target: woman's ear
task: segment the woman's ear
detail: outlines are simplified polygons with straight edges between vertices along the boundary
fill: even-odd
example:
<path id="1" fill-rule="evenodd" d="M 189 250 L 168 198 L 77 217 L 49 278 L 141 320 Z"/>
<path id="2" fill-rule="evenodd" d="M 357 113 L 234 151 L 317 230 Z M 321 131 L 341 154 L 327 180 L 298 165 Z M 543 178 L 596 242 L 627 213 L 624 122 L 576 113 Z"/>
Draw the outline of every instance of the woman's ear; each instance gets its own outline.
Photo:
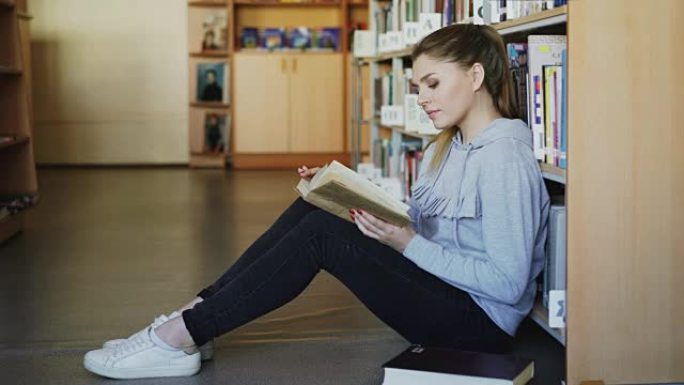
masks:
<path id="1" fill-rule="evenodd" d="M 474 63 L 470 70 L 472 84 L 472 88 L 473 92 L 479 91 L 483 85 L 485 76 L 485 71 L 483 66 L 479 63 Z"/>

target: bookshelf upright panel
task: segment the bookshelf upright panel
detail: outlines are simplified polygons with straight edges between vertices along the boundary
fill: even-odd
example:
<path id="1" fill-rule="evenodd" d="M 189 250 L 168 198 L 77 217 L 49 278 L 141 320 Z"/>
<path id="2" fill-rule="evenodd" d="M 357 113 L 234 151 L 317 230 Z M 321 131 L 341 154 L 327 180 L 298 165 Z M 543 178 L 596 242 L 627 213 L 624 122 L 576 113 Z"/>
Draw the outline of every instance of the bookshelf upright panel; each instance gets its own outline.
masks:
<path id="1" fill-rule="evenodd" d="M 684 30 L 684 2 L 677 0 L 646 2 L 635 0 L 577 1 L 569 4 L 569 68 L 570 72 L 569 119 L 572 128 L 569 132 L 568 209 L 568 383 L 574 385 L 588 379 L 601 379 L 608 383 L 663 383 L 684 381 L 684 333 L 681 328 L 684 317 L 683 283 L 684 261 L 684 116 L 682 110 L 684 95 L 684 46 L 681 41 Z"/>

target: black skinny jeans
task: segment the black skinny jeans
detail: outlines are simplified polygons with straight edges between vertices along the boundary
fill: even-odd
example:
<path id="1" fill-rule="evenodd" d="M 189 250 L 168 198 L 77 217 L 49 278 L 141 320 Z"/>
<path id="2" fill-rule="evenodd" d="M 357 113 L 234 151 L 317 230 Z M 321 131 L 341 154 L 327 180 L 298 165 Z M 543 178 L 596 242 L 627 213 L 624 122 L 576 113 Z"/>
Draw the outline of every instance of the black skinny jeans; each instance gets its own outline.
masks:
<path id="1" fill-rule="evenodd" d="M 426 272 L 395 250 L 363 235 L 355 225 L 317 208 L 298 198 L 279 218 L 216 282 L 199 293 L 204 300 L 182 314 L 186 326 L 196 344 L 201 345 L 289 302 L 299 295 L 322 269 L 336 277 L 360 299 L 370 311 L 410 342 L 431 346 L 442 346 L 479 351 L 502 352 L 507 350 L 512 338 L 495 324 L 467 293 L 448 284 Z"/>

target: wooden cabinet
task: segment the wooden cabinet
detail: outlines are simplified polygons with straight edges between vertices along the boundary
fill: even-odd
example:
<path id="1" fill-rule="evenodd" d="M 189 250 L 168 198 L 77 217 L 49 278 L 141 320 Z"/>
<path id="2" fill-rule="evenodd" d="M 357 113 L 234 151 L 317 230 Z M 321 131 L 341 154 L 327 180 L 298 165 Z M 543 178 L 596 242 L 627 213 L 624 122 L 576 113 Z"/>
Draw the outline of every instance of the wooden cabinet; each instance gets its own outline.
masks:
<path id="1" fill-rule="evenodd" d="M 344 144 L 343 115 L 343 64 L 342 53 L 305 53 L 301 54 L 242 52 L 234 54 L 234 90 L 235 152 L 257 154 L 325 153 L 342 152 Z"/>
<path id="2" fill-rule="evenodd" d="M 249 54 L 239 53 L 234 56 L 235 75 L 234 101 L 235 133 L 235 149 L 237 153 L 284 153 L 288 151 L 289 145 L 289 136 L 288 97 L 289 91 L 287 67 L 289 59 L 283 55 Z"/>

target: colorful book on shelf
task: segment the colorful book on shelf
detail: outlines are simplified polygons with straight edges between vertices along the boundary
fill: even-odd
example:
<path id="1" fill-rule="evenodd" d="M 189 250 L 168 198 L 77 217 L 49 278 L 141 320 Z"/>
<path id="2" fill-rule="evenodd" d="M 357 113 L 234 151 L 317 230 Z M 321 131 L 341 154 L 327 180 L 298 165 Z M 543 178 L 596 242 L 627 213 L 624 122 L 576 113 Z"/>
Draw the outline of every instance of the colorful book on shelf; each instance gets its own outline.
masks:
<path id="1" fill-rule="evenodd" d="M 240 35 L 240 44 L 241 48 L 246 49 L 254 49 L 260 47 L 259 32 L 258 28 L 250 27 L 242 27 Z"/>
<path id="2" fill-rule="evenodd" d="M 556 139 L 558 135 L 558 95 L 557 83 L 558 75 L 561 70 L 561 66 L 553 65 L 543 66 L 544 76 L 543 80 L 544 90 L 545 141 L 545 163 L 556 166 L 557 152 Z"/>
<path id="3" fill-rule="evenodd" d="M 408 206 L 374 183 L 338 162 L 334 161 L 319 170 L 309 182 L 302 178 L 295 189 L 304 200 L 322 209 L 343 219 L 350 221 L 349 209 L 360 209 L 366 211 L 379 218 L 399 226 L 406 226 L 411 222 L 408 213 Z"/>
<path id="4" fill-rule="evenodd" d="M 315 29 L 313 35 L 314 42 L 312 43 L 312 47 L 319 50 L 324 50 L 339 51 L 341 42 L 340 41 L 340 28 L 336 27 L 326 27 Z"/>
<path id="5" fill-rule="evenodd" d="M 425 347 L 418 345 L 413 345 L 394 358 L 383 365 L 384 371 L 383 385 L 397 385 L 420 384 L 443 385 L 523 385 L 529 382 L 534 376 L 534 362 L 528 359 L 513 356 L 474 352 L 443 348 Z"/>
<path id="6" fill-rule="evenodd" d="M 288 39 L 288 45 L 290 48 L 303 50 L 306 49 L 311 48 L 312 42 L 312 30 L 308 27 L 303 26 L 299 27 L 296 27 L 289 30 Z"/>
<path id="7" fill-rule="evenodd" d="M 285 48 L 286 33 L 284 28 L 277 28 L 274 27 L 270 28 L 265 28 L 262 32 L 261 43 L 262 41 L 262 48 L 270 50 L 282 49 Z"/>
<path id="8" fill-rule="evenodd" d="M 511 74 L 514 86 L 514 94 L 513 94 L 520 118 L 525 122 L 529 122 L 528 115 L 528 99 L 527 84 L 528 72 L 527 49 L 527 43 L 507 43 L 507 49 Z"/>
<path id="9" fill-rule="evenodd" d="M 535 156 L 538 160 L 544 160 L 545 152 L 545 130 L 544 103 L 543 66 L 548 65 L 561 65 L 561 51 L 566 48 L 567 38 L 563 35 L 530 35 L 528 38 L 528 58 L 529 76 L 528 99 L 530 113 L 529 118 L 533 136 L 533 141 Z"/>
<path id="10" fill-rule="evenodd" d="M 559 167 L 563 169 L 567 169 L 567 139 L 568 117 L 567 103 L 568 101 L 568 73 L 567 50 L 563 50 L 562 55 L 562 89 L 561 112 L 560 142 Z"/>

